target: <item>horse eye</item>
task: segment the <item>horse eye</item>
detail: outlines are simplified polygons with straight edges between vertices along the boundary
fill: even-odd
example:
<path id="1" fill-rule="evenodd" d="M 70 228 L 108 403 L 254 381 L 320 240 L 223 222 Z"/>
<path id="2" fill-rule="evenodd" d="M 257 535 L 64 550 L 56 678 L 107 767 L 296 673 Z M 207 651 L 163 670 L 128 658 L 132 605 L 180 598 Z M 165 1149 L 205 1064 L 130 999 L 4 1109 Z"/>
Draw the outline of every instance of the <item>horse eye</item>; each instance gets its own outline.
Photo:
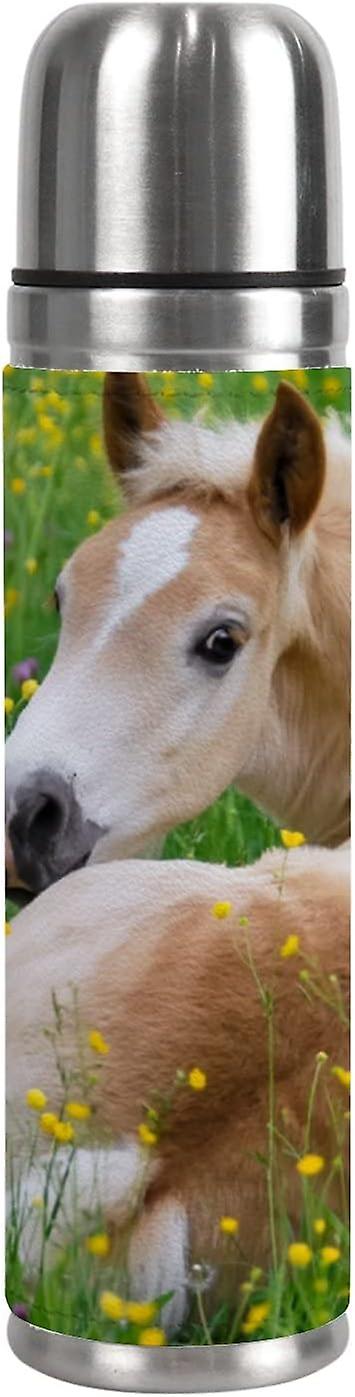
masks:
<path id="1" fill-rule="evenodd" d="M 52 597 L 53 595 L 53 604 L 58 614 L 60 614 L 61 609 L 59 591 L 57 587 L 54 587 Z"/>
<path id="2" fill-rule="evenodd" d="M 224 625 L 216 628 L 200 641 L 196 647 L 195 653 L 210 665 L 221 666 L 226 666 L 231 663 L 236 653 L 240 647 L 234 637 L 230 629 Z"/>

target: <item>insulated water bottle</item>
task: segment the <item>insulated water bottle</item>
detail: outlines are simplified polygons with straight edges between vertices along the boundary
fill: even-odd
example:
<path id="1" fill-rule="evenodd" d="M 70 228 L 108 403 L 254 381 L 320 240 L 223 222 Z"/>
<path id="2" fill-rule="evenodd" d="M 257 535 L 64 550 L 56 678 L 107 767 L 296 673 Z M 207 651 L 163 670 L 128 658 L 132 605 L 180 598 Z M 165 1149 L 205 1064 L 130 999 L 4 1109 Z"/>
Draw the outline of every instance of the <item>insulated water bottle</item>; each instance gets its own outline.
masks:
<path id="1" fill-rule="evenodd" d="M 21 1360 L 52 1376 L 103 1389 L 182 1392 L 246 1388 L 301 1376 L 333 1360 L 346 1345 L 348 1289 L 349 974 L 348 967 L 350 378 L 346 358 L 348 304 L 342 262 L 342 206 L 337 96 L 331 61 L 323 41 L 303 17 L 278 4 L 83 4 L 64 12 L 39 36 L 26 69 L 21 118 L 17 256 L 9 299 L 10 361 L 4 372 L 6 496 L 6 580 L 7 1136 L 7 1289 L 10 1343 Z"/>

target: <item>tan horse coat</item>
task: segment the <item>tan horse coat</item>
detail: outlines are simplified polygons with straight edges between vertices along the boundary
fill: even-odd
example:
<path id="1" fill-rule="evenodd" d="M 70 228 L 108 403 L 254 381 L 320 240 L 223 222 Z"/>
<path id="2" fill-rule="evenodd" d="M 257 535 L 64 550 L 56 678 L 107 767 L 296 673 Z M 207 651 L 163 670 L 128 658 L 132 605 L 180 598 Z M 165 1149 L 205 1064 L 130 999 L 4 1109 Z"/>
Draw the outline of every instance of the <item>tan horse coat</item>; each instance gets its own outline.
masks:
<path id="1" fill-rule="evenodd" d="M 286 864 L 282 850 L 265 855 L 256 867 L 234 870 L 188 862 L 108 864 L 72 874 L 17 916 L 8 945 L 8 1088 L 14 1118 L 20 1123 L 27 1088 L 36 1085 L 46 1090 L 50 1109 L 59 1109 L 63 1099 L 51 1047 L 40 1030 L 52 1022 L 51 991 L 67 1006 L 76 984 L 84 1035 L 92 1027 L 100 1029 L 111 1049 L 104 1061 L 96 1102 L 98 1135 L 108 1141 L 100 1163 L 88 1147 L 78 1149 L 79 1193 L 83 1209 L 88 1204 L 94 1171 L 99 1169 L 104 1207 L 119 1258 L 128 1231 L 130 1289 L 141 1298 L 172 1288 L 176 1293 L 166 1322 L 173 1326 L 181 1321 L 186 1305 L 185 1282 L 192 1258 L 214 1264 L 227 1255 L 218 1227 L 221 1214 L 240 1218 L 240 1251 L 230 1247 L 225 1277 L 230 1296 L 248 1264 L 270 1264 L 270 1240 L 265 1169 L 256 1156 L 267 1154 L 269 1114 L 267 1025 L 256 977 L 274 998 L 276 1124 L 298 1155 L 303 1152 L 309 1096 L 319 1050 L 328 1054 L 315 1104 L 308 1147 L 324 1155 L 328 1166 L 338 1149 L 322 1081 L 346 1109 L 344 1090 L 330 1075 L 330 1065 L 347 1064 L 348 1032 L 334 1006 L 334 975 L 344 1006 L 348 997 L 348 852 L 306 848 L 289 853 Z M 274 1182 L 276 1207 L 282 1196 L 296 1237 L 303 1193 L 294 1160 L 281 1142 Z M 136 1129 L 158 1097 L 173 1097 L 162 1139 L 146 1152 L 144 1168 Z M 206 1088 L 198 1093 L 186 1085 L 172 1091 L 178 1068 L 188 1072 L 197 1065 L 206 1075 Z M 298 973 L 308 967 L 321 994 L 305 995 Z M 299 955 L 285 959 L 280 950 L 291 933 L 299 936 Z M 64 1040 L 68 1063 L 75 1057 L 75 1042 L 69 1019 Z M 216 900 L 231 902 L 230 916 L 221 921 L 212 913 Z M 38 1166 L 25 1185 L 28 1194 L 39 1192 Z M 26 965 L 26 996 L 18 992 Z M 132 1203 L 140 1179 L 140 1209 Z"/>

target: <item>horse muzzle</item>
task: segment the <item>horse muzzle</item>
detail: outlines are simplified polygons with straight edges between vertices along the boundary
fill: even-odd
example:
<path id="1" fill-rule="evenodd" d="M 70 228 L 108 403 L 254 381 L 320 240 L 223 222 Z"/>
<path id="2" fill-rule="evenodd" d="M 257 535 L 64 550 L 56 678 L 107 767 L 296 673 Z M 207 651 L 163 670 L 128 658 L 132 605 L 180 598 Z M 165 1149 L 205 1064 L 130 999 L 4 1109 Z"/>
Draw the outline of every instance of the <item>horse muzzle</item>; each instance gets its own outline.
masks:
<path id="1" fill-rule="evenodd" d="M 85 818 L 71 784 L 55 773 L 43 769 L 25 782 L 12 797 L 7 827 L 6 848 L 6 862 L 8 891 L 14 895 L 15 900 L 22 900 L 25 894 L 37 894 L 67 874 L 85 865 L 97 841 L 106 832 L 93 822 Z"/>

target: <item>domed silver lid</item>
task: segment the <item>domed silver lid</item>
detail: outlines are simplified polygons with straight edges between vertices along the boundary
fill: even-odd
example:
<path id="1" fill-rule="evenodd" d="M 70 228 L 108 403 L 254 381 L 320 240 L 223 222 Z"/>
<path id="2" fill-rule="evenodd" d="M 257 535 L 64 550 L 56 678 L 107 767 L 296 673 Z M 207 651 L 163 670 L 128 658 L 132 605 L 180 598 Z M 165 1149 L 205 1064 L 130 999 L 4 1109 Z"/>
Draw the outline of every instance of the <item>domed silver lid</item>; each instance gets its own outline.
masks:
<path id="1" fill-rule="evenodd" d="M 20 146 L 17 268 L 13 280 L 26 285 L 123 286 L 203 286 L 332 285 L 342 281 L 342 208 L 337 94 L 331 62 L 323 41 L 305 19 L 281 5 L 246 4 L 131 4 L 79 5 L 56 18 L 38 39 L 28 64 L 23 97 Z"/>

